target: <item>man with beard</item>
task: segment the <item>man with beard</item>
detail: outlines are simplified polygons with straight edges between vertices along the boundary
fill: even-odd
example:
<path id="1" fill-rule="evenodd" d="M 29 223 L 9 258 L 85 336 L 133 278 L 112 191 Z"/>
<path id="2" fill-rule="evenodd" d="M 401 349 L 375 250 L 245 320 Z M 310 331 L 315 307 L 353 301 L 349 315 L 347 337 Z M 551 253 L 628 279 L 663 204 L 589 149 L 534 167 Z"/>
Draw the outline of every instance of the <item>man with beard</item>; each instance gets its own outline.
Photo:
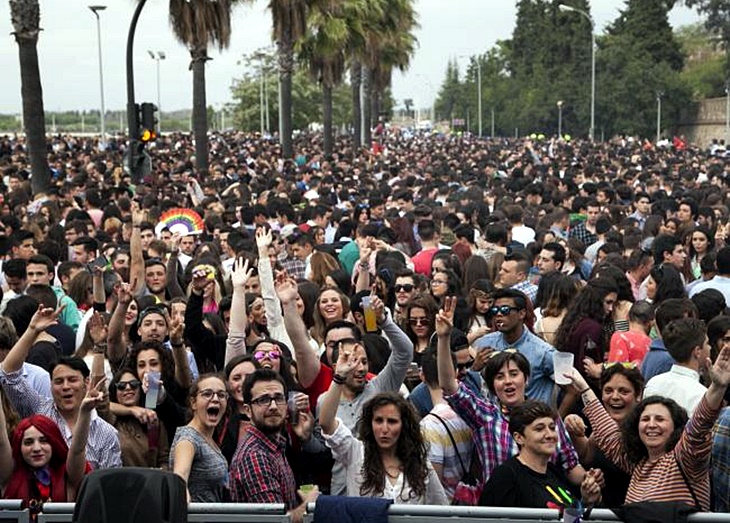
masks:
<path id="1" fill-rule="evenodd" d="M 285 454 L 286 448 L 286 440 L 282 431 L 285 427 L 287 411 L 287 391 L 283 380 L 278 373 L 270 369 L 258 369 L 247 377 L 243 387 L 244 412 L 251 420 L 246 437 L 239 446 L 234 456 L 230 467 L 229 478 L 231 501 L 241 503 L 283 503 L 288 511 L 293 523 L 301 523 L 307 503 L 315 501 L 319 494 L 317 488 L 305 494 L 301 490 L 297 493 L 294 476 Z M 292 427 L 296 435 L 304 441 L 310 438 L 315 420 L 309 411 L 298 411 L 299 421 Z M 297 494 L 303 499 L 301 505 L 297 500 Z"/>
<path id="2" fill-rule="evenodd" d="M 500 351 L 508 349 L 516 350 L 523 354 L 530 363 L 530 378 L 525 395 L 531 399 L 550 403 L 554 382 L 552 377 L 553 371 L 552 355 L 555 348 L 531 332 L 524 324 L 526 313 L 526 296 L 522 292 L 512 289 L 499 289 L 494 294 L 494 303 L 489 313 L 494 317 L 495 332 L 486 335 L 475 341 L 475 348 L 479 350 Z"/>

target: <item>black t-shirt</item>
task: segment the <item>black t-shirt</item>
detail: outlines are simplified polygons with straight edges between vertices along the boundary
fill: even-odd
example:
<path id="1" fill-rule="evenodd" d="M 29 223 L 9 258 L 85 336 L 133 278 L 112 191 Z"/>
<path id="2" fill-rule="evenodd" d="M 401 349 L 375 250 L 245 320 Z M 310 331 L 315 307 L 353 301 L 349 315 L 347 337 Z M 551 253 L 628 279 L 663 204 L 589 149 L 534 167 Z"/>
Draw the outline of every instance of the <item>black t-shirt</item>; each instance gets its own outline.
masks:
<path id="1" fill-rule="evenodd" d="M 561 472 L 551 464 L 548 464 L 547 472 L 543 474 L 535 471 L 521 463 L 516 456 L 497 467 L 484 487 L 479 502 L 480 506 L 514 507 L 519 508 L 556 508 L 561 506 L 550 491 L 563 499 L 562 506 L 571 505 L 564 498 L 560 488 L 574 500 L 578 499 L 578 495 L 573 491 Z"/>

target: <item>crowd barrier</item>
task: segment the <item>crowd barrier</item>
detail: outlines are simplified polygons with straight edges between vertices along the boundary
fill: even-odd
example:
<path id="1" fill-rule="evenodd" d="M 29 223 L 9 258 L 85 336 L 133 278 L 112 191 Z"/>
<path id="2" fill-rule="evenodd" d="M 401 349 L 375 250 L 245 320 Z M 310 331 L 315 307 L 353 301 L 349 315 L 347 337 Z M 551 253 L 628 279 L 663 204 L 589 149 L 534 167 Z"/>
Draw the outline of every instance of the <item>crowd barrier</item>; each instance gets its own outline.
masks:
<path id="1" fill-rule="evenodd" d="M 549 509 L 526 509 L 504 508 L 406 505 L 390 505 L 388 523 L 448 523 L 458 518 L 458 522 L 517 523 L 556 522 L 560 519 L 558 511 Z M 290 517 L 285 513 L 284 504 L 191 503 L 188 509 L 188 523 L 222 523 L 231 522 L 290 523 Z M 70 523 L 73 517 L 74 503 L 47 503 L 38 517 L 38 523 Z M 29 523 L 28 510 L 21 510 L 21 502 L 17 500 L 0 500 L 0 523 Z M 699 513 L 688 516 L 689 523 L 730 523 L 730 514 L 720 513 Z M 605 509 L 594 509 L 586 521 L 598 523 L 607 523 L 620 521 L 612 511 Z M 305 523 L 312 523 L 316 504 L 310 503 L 304 518 Z"/>

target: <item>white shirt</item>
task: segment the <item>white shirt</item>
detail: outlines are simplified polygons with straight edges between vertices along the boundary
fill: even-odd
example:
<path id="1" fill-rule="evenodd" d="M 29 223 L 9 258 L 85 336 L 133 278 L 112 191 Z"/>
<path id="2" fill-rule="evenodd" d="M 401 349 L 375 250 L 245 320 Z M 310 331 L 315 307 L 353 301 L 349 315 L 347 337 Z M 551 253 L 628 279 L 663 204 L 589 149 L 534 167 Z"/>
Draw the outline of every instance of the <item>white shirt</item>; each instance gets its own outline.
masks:
<path id="1" fill-rule="evenodd" d="M 643 397 L 646 398 L 650 396 L 656 395 L 672 399 L 685 409 L 690 417 L 691 417 L 700 401 L 707 390 L 707 388 L 700 383 L 700 377 L 698 373 L 692 369 L 674 364 L 670 371 L 655 376 L 649 380 L 645 387 Z"/>

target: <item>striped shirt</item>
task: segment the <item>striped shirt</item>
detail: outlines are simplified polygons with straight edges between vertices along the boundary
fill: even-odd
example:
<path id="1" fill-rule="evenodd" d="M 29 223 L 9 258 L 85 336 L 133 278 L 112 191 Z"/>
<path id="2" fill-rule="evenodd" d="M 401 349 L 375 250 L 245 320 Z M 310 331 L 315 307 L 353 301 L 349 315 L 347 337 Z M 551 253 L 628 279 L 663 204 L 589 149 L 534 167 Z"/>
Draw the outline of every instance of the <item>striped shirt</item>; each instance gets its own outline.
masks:
<path id="1" fill-rule="evenodd" d="M 481 461 L 483 470 L 482 485 L 487 481 L 496 467 L 519 453 L 518 447 L 511 435 L 509 429 L 509 420 L 502 411 L 500 405 L 494 403 L 490 400 L 477 395 L 461 382 L 455 394 L 443 396 L 454 411 L 472 430 L 477 452 Z M 559 467 L 567 474 L 579 464 L 578 456 L 562 421 L 559 417 L 556 421 L 556 429 L 558 440 L 557 448 L 550 461 Z"/>
<path id="2" fill-rule="evenodd" d="M 692 506 L 696 505 L 691 492 L 679 469 L 679 462 L 699 502 L 702 511 L 710 511 L 710 489 L 709 466 L 712 441 L 712 428 L 720 410 L 710 408 L 704 395 L 693 416 L 687 424 L 676 446 L 653 463 L 646 457 L 636 464 L 630 462 L 624 449 L 620 430 L 616 423 L 607 413 L 598 399 L 594 399 L 584 408 L 593 428 L 592 436 L 607 458 L 631 476 L 630 482 L 625 503 L 644 501 L 663 501 L 682 502 Z"/>
<path id="3" fill-rule="evenodd" d="M 10 373 L 0 369 L 0 384 L 12 405 L 21 417 L 26 417 L 36 414 L 44 415 L 56 423 L 68 446 L 70 446 L 73 433 L 58 409 L 53 399 L 40 396 L 23 378 L 22 370 Z M 122 466 L 120 443 L 117 430 L 111 425 L 99 417 L 94 409 L 91 414 L 91 418 L 86 449 L 86 459 L 93 469 L 98 469 Z"/>

